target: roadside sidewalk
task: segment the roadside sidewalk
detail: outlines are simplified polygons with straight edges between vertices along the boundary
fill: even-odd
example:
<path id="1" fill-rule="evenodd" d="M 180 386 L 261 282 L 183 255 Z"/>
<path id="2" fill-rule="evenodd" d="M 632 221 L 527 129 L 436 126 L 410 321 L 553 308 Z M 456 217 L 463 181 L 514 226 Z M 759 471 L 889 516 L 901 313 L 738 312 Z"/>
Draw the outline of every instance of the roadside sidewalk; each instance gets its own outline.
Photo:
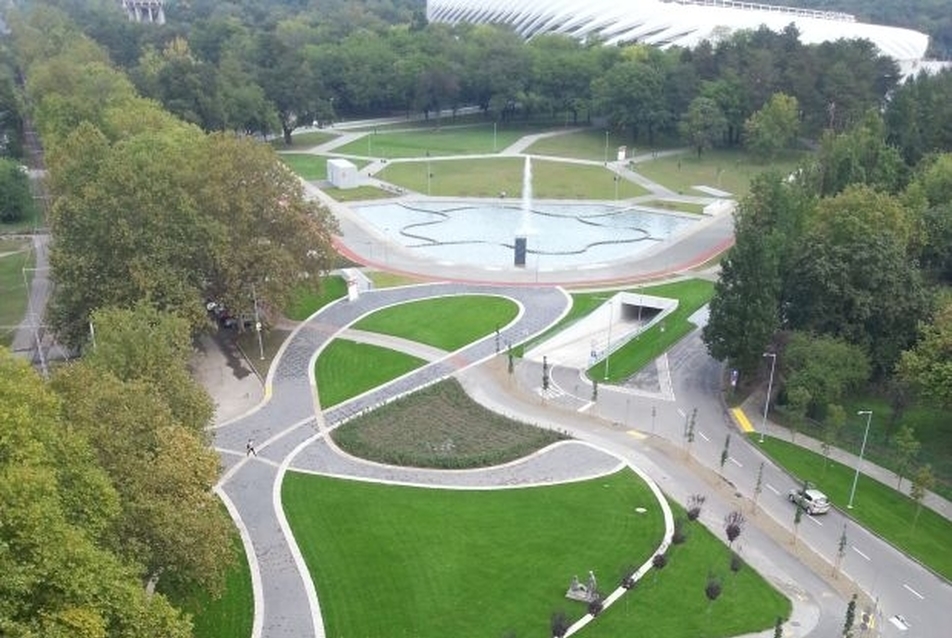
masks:
<path id="1" fill-rule="evenodd" d="M 775 424 L 768 419 L 766 423 L 765 435 L 789 442 L 819 454 L 823 454 L 821 441 L 804 434 L 798 432 L 795 437 L 795 441 L 791 440 L 791 431 L 785 427 Z M 892 471 L 872 463 L 868 458 L 864 457 L 860 472 L 890 487 L 894 488 L 898 480 L 897 474 Z M 932 492 L 927 492 L 923 500 L 924 505 L 947 519 L 952 521 L 952 502 Z M 858 461 L 858 456 L 836 447 L 831 447 L 829 454 L 830 458 L 847 466 L 855 468 Z M 752 421 L 758 429 L 762 419 L 763 410 L 762 403 L 754 403 L 750 397 L 740 407 L 746 415 L 759 415 Z M 910 482 L 908 477 L 904 477 L 903 484 L 907 493 Z M 752 395 L 760 397 L 763 395 Z"/>
<path id="2" fill-rule="evenodd" d="M 251 410 L 259 404 L 264 397 L 264 386 L 236 346 L 227 339 L 216 335 L 203 335 L 199 341 L 199 347 L 191 362 L 192 373 L 210 395 L 215 404 L 214 426 L 220 426 Z"/>

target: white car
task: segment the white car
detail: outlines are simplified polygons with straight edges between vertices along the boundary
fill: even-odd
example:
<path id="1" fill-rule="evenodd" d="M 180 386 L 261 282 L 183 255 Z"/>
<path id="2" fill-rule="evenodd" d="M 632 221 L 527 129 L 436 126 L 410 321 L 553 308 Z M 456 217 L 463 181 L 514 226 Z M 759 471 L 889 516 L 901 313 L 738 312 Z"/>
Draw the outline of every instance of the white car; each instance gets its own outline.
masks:
<path id="1" fill-rule="evenodd" d="M 827 496 L 819 490 L 813 489 L 793 488 L 788 494 L 788 500 L 794 503 L 798 503 L 808 514 L 813 515 L 826 513 L 831 509 L 831 504 Z"/>

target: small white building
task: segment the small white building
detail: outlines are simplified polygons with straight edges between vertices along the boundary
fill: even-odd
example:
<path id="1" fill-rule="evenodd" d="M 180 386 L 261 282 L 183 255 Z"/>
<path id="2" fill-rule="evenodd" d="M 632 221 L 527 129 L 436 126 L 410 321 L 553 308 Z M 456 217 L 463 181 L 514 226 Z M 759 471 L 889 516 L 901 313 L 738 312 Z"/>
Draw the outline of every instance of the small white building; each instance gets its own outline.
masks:
<path id="1" fill-rule="evenodd" d="M 358 187 L 358 171 L 356 166 L 351 162 L 345 159 L 338 159 L 336 158 L 327 160 L 327 178 L 332 186 L 342 189 L 349 189 Z"/>

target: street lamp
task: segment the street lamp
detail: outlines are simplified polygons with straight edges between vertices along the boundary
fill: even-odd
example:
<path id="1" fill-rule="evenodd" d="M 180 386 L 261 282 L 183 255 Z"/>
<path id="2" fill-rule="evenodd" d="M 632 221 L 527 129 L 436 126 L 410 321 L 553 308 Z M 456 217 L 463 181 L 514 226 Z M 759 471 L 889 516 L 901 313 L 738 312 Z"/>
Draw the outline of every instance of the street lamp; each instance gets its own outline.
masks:
<path id="1" fill-rule="evenodd" d="M 605 138 L 604 161 L 607 166 L 608 157 L 609 141 L 609 130 L 606 129 L 605 134 Z"/>
<path id="2" fill-rule="evenodd" d="M 763 443 L 765 439 L 765 430 L 770 398 L 772 391 L 772 384 L 774 375 L 776 359 L 776 353 L 763 353 L 763 357 L 771 357 L 771 365 L 768 386 L 767 395 L 766 395 L 761 428 L 759 442 Z"/>
<path id="3" fill-rule="evenodd" d="M 871 410 L 862 410 L 857 412 L 857 415 L 867 415 L 867 421 L 860 453 L 857 464 L 848 504 L 848 509 L 853 509 L 853 501 L 863 458 L 866 444 L 871 422 L 872 412 Z"/>
<path id="4" fill-rule="evenodd" d="M 605 364 L 604 379 L 606 382 L 609 378 L 609 369 L 611 349 L 611 337 L 613 318 L 613 303 L 610 299 L 608 303 L 609 311 L 609 321 L 607 342 Z"/>

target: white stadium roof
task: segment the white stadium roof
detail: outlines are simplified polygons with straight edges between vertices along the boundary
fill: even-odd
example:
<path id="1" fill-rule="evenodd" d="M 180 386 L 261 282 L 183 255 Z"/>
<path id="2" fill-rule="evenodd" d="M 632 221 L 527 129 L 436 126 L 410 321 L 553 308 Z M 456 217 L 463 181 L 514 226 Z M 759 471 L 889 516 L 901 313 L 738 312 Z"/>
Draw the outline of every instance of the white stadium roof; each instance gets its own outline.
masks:
<path id="1" fill-rule="evenodd" d="M 796 26 L 803 44 L 813 44 L 845 38 L 869 39 L 884 54 L 894 59 L 907 72 L 925 57 L 929 36 L 914 30 L 857 22 L 852 15 L 836 12 L 783 7 L 731 0 L 427 0 L 427 16 L 430 21 L 455 24 L 460 22 L 509 24 L 521 36 L 528 38 L 544 33 L 561 33 L 579 38 L 596 37 L 608 44 L 638 42 L 665 47 L 676 46 L 692 48 L 704 40 L 717 41 L 731 32 L 744 29 L 754 30 L 763 25 L 779 33 L 792 22 Z"/>

